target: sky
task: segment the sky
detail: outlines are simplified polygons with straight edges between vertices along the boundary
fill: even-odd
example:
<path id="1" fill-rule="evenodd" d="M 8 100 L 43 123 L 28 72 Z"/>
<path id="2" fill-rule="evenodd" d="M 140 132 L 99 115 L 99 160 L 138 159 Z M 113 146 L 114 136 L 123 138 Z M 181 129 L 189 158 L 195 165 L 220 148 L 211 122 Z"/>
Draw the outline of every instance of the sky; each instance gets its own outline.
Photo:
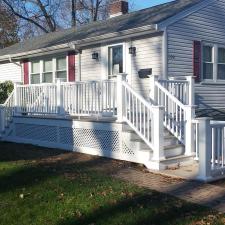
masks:
<path id="1" fill-rule="evenodd" d="M 137 10 L 150 7 L 156 5 L 172 1 L 170 0 L 130 0 L 131 3 L 134 3 L 134 9 Z"/>

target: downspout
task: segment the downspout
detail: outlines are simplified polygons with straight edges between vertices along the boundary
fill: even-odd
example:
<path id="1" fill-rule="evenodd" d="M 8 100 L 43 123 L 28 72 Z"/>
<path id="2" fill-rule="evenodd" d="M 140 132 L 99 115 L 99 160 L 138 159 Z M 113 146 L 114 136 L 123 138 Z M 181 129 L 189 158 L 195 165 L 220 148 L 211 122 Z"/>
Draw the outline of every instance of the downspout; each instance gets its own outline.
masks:
<path id="1" fill-rule="evenodd" d="M 21 64 L 17 63 L 12 60 L 11 55 L 8 55 L 8 58 L 9 62 L 14 64 L 20 67 L 22 67 Z"/>

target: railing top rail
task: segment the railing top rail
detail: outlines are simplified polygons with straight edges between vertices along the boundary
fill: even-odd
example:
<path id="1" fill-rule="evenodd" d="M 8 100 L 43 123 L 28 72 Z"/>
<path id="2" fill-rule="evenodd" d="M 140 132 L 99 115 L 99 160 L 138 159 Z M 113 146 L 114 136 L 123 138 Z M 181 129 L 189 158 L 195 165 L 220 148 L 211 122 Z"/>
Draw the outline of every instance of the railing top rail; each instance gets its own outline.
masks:
<path id="1" fill-rule="evenodd" d="M 86 81 L 82 81 L 70 82 L 66 82 L 60 83 L 63 85 L 73 85 L 78 84 L 93 83 L 116 83 L 116 81 L 114 80 L 90 80 Z"/>
<path id="2" fill-rule="evenodd" d="M 225 121 L 212 121 L 214 120 L 210 121 L 211 128 L 212 127 L 225 127 Z"/>
<path id="3" fill-rule="evenodd" d="M 171 76 L 167 79 L 171 80 L 173 79 L 176 80 L 174 79 L 179 80 L 185 80 L 190 77 L 193 78 L 195 78 L 191 75 L 187 76 Z"/>
<path id="4" fill-rule="evenodd" d="M 174 96 L 165 88 L 158 82 L 156 81 L 155 83 L 158 88 L 162 90 L 160 91 L 162 91 L 173 101 L 180 107 L 183 109 L 185 108 L 185 105 L 183 104 Z"/>
<path id="5" fill-rule="evenodd" d="M 191 121 L 193 122 L 191 123 L 195 124 L 199 124 L 199 121 L 195 119 Z"/>
<path id="6" fill-rule="evenodd" d="M 9 102 L 13 96 L 14 94 L 14 89 L 10 94 L 8 98 L 7 99 L 4 104 L 1 104 L 2 107 L 6 106 Z"/>
<path id="7" fill-rule="evenodd" d="M 190 83 L 186 80 L 165 80 L 161 79 L 157 81 L 160 83 L 160 82 L 165 83 L 174 83 L 175 84 L 180 83 L 184 84 L 188 84 Z"/>
<path id="8" fill-rule="evenodd" d="M 56 83 L 43 83 L 39 84 L 32 84 L 26 85 L 22 84 L 24 85 L 18 84 L 17 87 L 19 88 L 23 88 L 24 86 L 24 88 L 28 87 L 26 88 L 32 87 L 36 87 L 47 86 L 45 87 L 52 86 L 56 86 Z"/>
<path id="9" fill-rule="evenodd" d="M 83 81 L 69 82 L 61 82 L 61 85 L 72 85 L 77 84 L 92 83 L 101 83 L 105 82 L 110 83 L 116 83 L 116 81 L 114 80 L 91 80 L 87 81 Z M 58 84 L 56 83 L 42 83 L 40 84 L 30 84 L 26 85 L 22 84 L 18 84 L 17 87 L 21 88 L 26 87 L 38 87 L 47 86 L 45 87 L 51 86 L 55 86 Z"/>

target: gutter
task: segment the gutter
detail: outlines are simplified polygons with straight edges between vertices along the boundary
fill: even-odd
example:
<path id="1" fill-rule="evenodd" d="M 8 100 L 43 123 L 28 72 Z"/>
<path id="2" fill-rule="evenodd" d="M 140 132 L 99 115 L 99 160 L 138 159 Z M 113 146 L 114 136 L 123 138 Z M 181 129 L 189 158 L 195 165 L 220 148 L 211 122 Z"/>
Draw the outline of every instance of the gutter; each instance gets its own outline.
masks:
<path id="1" fill-rule="evenodd" d="M 69 48 L 68 44 L 60 44 L 62 45 L 58 45 L 50 47 L 38 49 L 37 50 L 33 50 L 25 52 L 19 53 L 8 55 L 0 56 L 0 61 L 9 61 L 13 59 L 26 58 L 30 55 L 41 53 L 57 50 L 62 49 L 68 48 L 69 50 Z"/>
<path id="2" fill-rule="evenodd" d="M 13 61 L 11 57 L 11 55 L 9 55 L 8 58 L 10 63 L 12 63 L 20 67 L 21 67 L 23 66 L 19 63 Z"/>
<path id="3" fill-rule="evenodd" d="M 157 25 L 147 25 L 145 26 L 144 26 L 127 30 L 100 35 L 95 37 L 88 38 L 82 39 L 84 40 L 73 41 L 69 43 L 62 44 L 40 49 L 19 53 L 8 55 L 0 56 L 0 62 L 3 61 L 9 61 L 7 60 L 27 58 L 30 56 L 33 56 L 41 53 L 42 54 L 44 53 L 49 54 L 50 52 L 55 53 L 53 52 L 58 52 L 63 50 L 67 50 L 74 49 L 95 44 L 106 42 L 128 38 L 141 36 L 147 34 L 161 33 L 161 31 L 157 31 Z"/>

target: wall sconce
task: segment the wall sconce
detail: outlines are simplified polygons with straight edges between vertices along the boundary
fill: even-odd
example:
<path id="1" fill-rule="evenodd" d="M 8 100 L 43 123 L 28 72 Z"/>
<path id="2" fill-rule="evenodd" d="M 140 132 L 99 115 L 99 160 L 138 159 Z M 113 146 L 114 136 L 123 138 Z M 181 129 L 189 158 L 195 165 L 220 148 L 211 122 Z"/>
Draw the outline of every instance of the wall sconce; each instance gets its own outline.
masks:
<path id="1" fill-rule="evenodd" d="M 92 59 L 97 60 L 99 59 L 99 53 L 95 52 L 93 53 L 92 54 Z"/>
<path id="2" fill-rule="evenodd" d="M 136 47 L 130 47 L 129 50 L 129 54 L 134 55 L 135 57 L 136 53 Z"/>

